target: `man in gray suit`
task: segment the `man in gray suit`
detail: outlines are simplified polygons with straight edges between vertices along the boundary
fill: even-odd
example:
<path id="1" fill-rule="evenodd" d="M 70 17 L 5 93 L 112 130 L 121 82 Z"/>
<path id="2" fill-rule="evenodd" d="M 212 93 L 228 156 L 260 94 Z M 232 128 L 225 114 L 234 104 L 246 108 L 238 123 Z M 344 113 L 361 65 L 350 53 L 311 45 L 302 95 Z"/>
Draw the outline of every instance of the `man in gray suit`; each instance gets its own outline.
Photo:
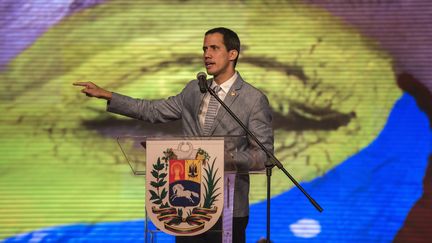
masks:
<path id="1" fill-rule="evenodd" d="M 226 111 L 223 107 L 219 109 L 219 105 L 215 104 L 215 99 L 208 93 L 204 94 L 200 92 L 198 80 L 191 80 L 178 95 L 161 100 L 154 100 L 136 99 L 116 93 L 105 90 L 90 82 L 77 82 L 73 85 L 83 86 L 82 92 L 89 96 L 108 100 L 107 111 L 154 123 L 171 121 L 181 119 L 184 134 L 188 136 L 247 135 L 241 127 Z M 235 69 L 240 50 L 240 41 L 236 33 L 228 28 L 213 28 L 205 33 L 203 48 L 203 59 L 207 73 L 214 76 L 207 81 L 211 88 L 215 90 L 218 95 L 269 151 L 273 151 L 273 133 L 271 124 L 272 116 L 268 100 L 264 94 L 243 80 L 240 75 Z M 235 183 L 233 218 L 233 242 L 245 242 L 245 232 L 248 221 L 249 209 L 249 176 L 245 174 L 237 174 Z M 226 161 L 234 161 L 238 170 L 263 169 L 267 156 L 250 138 L 237 144 L 233 144 L 226 156 Z M 211 237 L 207 238 L 203 237 L 205 243 L 212 242 Z"/>

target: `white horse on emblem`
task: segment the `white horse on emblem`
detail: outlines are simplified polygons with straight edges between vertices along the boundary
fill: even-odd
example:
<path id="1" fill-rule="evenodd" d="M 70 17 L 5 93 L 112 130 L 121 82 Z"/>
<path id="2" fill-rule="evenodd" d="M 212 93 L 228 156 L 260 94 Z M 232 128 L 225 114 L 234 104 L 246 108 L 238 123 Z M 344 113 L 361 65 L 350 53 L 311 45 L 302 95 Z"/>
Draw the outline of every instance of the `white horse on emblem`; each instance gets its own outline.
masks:
<path id="1" fill-rule="evenodd" d="M 193 202 L 192 196 L 198 198 L 199 198 L 199 194 L 195 192 L 189 190 L 185 190 L 182 184 L 177 184 L 173 186 L 172 189 L 174 193 L 171 197 L 171 200 L 173 200 L 177 198 L 183 197 L 187 198 L 190 202 Z"/>

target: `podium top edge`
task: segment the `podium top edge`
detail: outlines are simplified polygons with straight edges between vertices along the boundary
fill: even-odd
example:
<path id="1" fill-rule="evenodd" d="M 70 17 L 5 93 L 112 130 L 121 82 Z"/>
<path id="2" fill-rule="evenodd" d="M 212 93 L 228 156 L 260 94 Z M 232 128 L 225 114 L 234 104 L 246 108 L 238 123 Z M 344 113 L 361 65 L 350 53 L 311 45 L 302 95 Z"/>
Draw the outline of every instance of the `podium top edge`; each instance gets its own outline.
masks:
<path id="1" fill-rule="evenodd" d="M 118 135 L 117 140 L 126 139 L 131 139 L 152 140 L 179 140 L 177 139 L 186 140 L 217 140 L 235 138 L 245 138 L 248 136 L 246 135 L 239 135 L 209 136 L 132 136 L 126 135 L 124 136 L 119 136 Z"/>

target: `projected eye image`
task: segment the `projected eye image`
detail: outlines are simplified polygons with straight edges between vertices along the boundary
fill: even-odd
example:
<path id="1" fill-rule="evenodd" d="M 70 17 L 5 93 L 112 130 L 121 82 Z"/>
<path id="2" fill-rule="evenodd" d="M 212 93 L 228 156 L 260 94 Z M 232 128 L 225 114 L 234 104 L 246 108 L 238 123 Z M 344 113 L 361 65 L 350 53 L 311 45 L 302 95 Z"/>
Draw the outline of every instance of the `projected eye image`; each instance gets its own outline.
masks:
<path id="1" fill-rule="evenodd" d="M 71 241 L 144 242 L 145 194 L 145 177 L 133 175 L 116 141 L 117 136 L 159 136 L 182 135 L 180 121 L 161 124 L 152 124 L 106 112 L 107 101 L 87 97 L 71 84 L 77 81 L 90 81 L 108 90 L 137 98 L 162 99 L 178 94 L 197 73 L 205 70 L 202 59 L 204 33 L 211 28 L 222 26 L 235 30 L 241 41 L 241 52 L 236 69 L 245 80 L 263 92 L 268 98 L 273 114 L 274 154 L 325 210 L 321 214 L 279 169 L 274 168 L 272 177 L 271 222 L 272 242 L 391 242 L 402 228 L 410 210 L 423 194 L 423 184 L 430 148 L 430 127 L 415 98 L 399 87 L 392 54 L 378 40 L 364 34 L 356 27 L 322 7 L 301 1 L 112 1 L 75 1 L 73 6 L 60 3 L 26 3 L 22 1 L 6 4 L 3 11 L 9 18 L 2 27 L 1 48 L 10 50 L 0 53 L 3 66 L 0 70 L 0 107 L 2 114 L 0 121 L 0 242 L 66 242 Z M 266 175 L 252 175 L 250 185 L 250 212 L 246 242 L 256 242 L 266 236 Z M 34 31 L 13 36 L 13 27 L 32 22 L 31 14 L 36 20 Z M 158 234 L 158 242 L 175 242 L 172 236 Z M 40 20 L 49 11 L 57 17 Z M 27 8 L 28 15 L 17 14 Z"/>

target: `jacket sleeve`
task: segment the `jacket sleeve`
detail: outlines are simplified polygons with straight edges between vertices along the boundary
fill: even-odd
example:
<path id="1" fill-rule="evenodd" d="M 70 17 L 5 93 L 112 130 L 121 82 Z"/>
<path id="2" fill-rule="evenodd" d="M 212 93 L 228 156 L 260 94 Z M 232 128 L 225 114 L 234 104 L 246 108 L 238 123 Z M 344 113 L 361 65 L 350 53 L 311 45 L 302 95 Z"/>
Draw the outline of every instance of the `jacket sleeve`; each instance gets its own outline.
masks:
<path id="1" fill-rule="evenodd" d="M 107 105 L 107 111 L 129 117 L 146 121 L 153 123 L 162 123 L 170 121 L 177 120 L 182 118 L 183 100 L 183 91 L 181 93 L 175 96 L 170 97 L 166 99 L 157 100 L 153 100 L 137 99 L 116 93 L 113 93 L 112 98 Z"/>

